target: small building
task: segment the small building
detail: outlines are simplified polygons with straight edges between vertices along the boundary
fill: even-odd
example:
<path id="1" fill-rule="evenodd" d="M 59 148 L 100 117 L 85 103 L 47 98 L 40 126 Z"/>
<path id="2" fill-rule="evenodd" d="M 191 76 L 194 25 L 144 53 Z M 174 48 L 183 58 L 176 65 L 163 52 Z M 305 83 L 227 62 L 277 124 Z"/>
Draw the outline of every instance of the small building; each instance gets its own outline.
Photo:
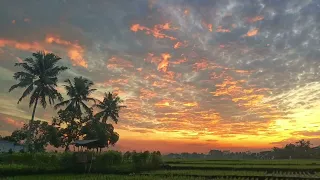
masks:
<path id="1" fill-rule="evenodd" d="M 21 152 L 19 151 L 24 150 L 24 146 L 17 144 L 16 143 L 5 140 L 0 140 L 0 152 L 9 152 L 11 150 L 13 152 Z"/>
<path id="2" fill-rule="evenodd" d="M 91 140 L 77 140 L 72 143 L 74 146 L 79 148 L 80 146 L 81 150 L 84 148 L 90 149 L 97 148 L 99 147 L 97 143 L 98 141 L 98 139 L 93 139 Z"/>
<path id="3" fill-rule="evenodd" d="M 320 146 L 316 146 L 316 147 L 311 148 L 314 150 L 320 150 Z"/>

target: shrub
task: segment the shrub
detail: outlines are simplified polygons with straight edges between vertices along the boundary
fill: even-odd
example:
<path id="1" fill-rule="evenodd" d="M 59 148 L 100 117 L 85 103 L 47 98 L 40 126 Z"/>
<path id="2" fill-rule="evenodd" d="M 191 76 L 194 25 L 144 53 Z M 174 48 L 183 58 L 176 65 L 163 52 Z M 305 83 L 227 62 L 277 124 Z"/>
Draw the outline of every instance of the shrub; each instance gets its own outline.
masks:
<path id="1" fill-rule="evenodd" d="M 147 151 L 142 153 L 132 152 L 126 152 L 125 154 L 115 151 L 108 151 L 100 154 L 94 154 L 91 152 L 79 152 L 73 153 L 69 152 L 65 153 L 12 153 L 14 154 L 4 153 L 0 154 L 0 166 L 6 167 L 0 170 L 0 173 L 6 175 L 13 175 L 18 172 L 19 175 L 25 174 L 58 173 L 82 173 L 88 170 L 88 167 L 92 167 L 90 172 L 99 173 L 127 173 L 138 172 L 138 171 L 154 169 L 160 167 L 162 162 L 161 155 L 155 151 L 151 153 Z M 84 154 L 88 159 L 88 164 L 81 163 L 79 160 L 79 155 Z M 91 157 L 96 157 L 91 161 Z"/>
<path id="2" fill-rule="evenodd" d="M 121 152 L 111 151 L 107 151 L 107 152 L 100 154 L 96 156 L 95 157 L 95 165 L 98 166 L 103 167 L 107 167 L 109 166 L 121 164 L 122 160 L 122 156 Z"/>
<path id="3" fill-rule="evenodd" d="M 130 162 L 133 160 L 131 159 L 132 153 L 128 151 L 124 153 L 123 156 L 123 161 L 126 162 Z"/>
<path id="4" fill-rule="evenodd" d="M 160 167 L 163 162 L 161 156 L 160 152 L 153 152 L 151 155 L 150 159 L 150 163 L 153 168 L 157 168 Z"/>

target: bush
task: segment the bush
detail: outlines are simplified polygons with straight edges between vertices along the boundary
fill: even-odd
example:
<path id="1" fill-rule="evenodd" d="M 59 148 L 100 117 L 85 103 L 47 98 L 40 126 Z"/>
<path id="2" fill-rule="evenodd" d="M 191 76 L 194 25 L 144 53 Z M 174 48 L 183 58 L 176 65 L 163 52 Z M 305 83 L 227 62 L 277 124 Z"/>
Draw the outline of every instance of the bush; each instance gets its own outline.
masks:
<path id="1" fill-rule="evenodd" d="M 159 151 L 157 152 L 153 152 L 151 155 L 150 159 L 150 163 L 153 168 L 158 168 L 162 165 L 160 164 L 163 164 L 162 158 L 160 153 Z"/>
<path id="2" fill-rule="evenodd" d="M 162 161 L 161 154 L 154 152 L 151 153 L 147 151 L 141 153 L 133 152 L 126 152 L 125 154 L 115 151 L 108 151 L 100 154 L 94 154 L 91 152 L 77 152 L 73 153 L 69 152 L 65 153 L 11 153 L 13 154 L 5 153 L 0 154 L 0 167 L 4 167 L 0 170 L 0 174 L 5 175 L 13 175 L 16 173 L 20 175 L 27 174 L 58 173 L 80 173 L 87 172 L 89 167 L 91 167 L 90 173 L 108 173 L 119 174 L 117 173 L 125 174 L 158 168 L 161 166 Z M 84 164 L 79 161 L 79 156 L 81 154 L 88 158 L 88 164 Z M 91 157 L 96 157 L 92 160 L 91 162 Z"/>
<path id="3" fill-rule="evenodd" d="M 126 162 L 132 162 L 131 156 L 132 156 L 131 152 L 128 151 L 124 153 L 123 156 L 123 161 Z"/>

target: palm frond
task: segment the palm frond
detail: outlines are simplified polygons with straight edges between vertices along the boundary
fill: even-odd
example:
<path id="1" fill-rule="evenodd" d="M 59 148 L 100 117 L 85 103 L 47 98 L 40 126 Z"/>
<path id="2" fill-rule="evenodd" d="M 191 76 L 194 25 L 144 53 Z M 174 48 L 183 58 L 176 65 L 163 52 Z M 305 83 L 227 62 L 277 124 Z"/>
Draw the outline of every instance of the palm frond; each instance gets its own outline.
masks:
<path id="1" fill-rule="evenodd" d="M 29 107 L 31 107 L 36 100 L 37 99 L 39 98 L 39 94 L 41 93 L 41 88 L 37 87 L 33 92 L 31 96 L 30 95 Z"/>
<path id="2" fill-rule="evenodd" d="M 112 114 L 114 113 L 110 114 L 111 119 L 117 124 L 118 120 L 118 116 L 117 118 L 118 114 Z"/>
<path id="3" fill-rule="evenodd" d="M 18 72 L 14 73 L 14 76 L 13 76 L 15 80 L 19 80 L 20 78 L 20 80 L 31 79 L 29 80 L 35 79 L 35 76 L 27 72 L 20 71 L 22 72 Z"/>
<path id="4" fill-rule="evenodd" d="M 85 97 L 84 100 L 88 102 L 90 102 L 90 101 L 96 104 L 97 100 L 97 99 L 89 97 Z"/>
<path id="5" fill-rule="evenodd" d="M 54 77 L 58 75 L 59 73 L 64 71 L 68 69 L 67 67 L 63 66 L 57 66 L 53 67 L 49 69 L 48 68 L 47 75 L 49 76 L 53 76 Z"/>
<path id="6" fill-rule="evenodd" d="M 33 88 L 33 83 L 31 83 L 28 88 L 24 91 L 21 97 L 19 98 L 18 103 L 18 105 L 20 101 L 21 102 L 23 98 L 24 98 L 32 92 Z"/>
<path id="7" fill-rule="evenodd" d="M 21 82 L 11 86 L 9 89 L 9 93 L 10 92 L 15 89 L 18 88 L 23 88 L 28 86 L 33 83 L 32 82 L 32 81 L 21 81 Z"/>
<path id="8" fill-rule="evenodd" d="M 29 66 L 27 63 L 15 63 L 15 66 L 17 66 L 21 67 L 27 72 L 31 74 L 38 74 L 34 67 Z"/>
<path id="9" fill-rule="evenodd" d="M 100 118 L 104 115 L 104 111 L 100 111 L 102 112 L 99 112 L 95 114 L 95 118 L 100 119 L 102 119 Z"/>
<path id="10" fill-rule="evenodd" d="M 82 106 L 88 114 L 92 114 L 92 109 L 88 107 L 85 103 L 81 102 L 80 102 Z"/>
<path id="11" fill-rule="evenodd" d="M 67 106 L 65 105 L 70 104 L 71 100 L 67 100 L 63 101 L 55 105 L 54 108 L 57 109 L 63 106 Z"/>
<path id="12" fill-rule="evenodd" d="M 33 58 L 27 58 L 23 60 L 28 63 L 33 66 L 34 66 L 36 62 L 35 62 Z"/>
<path id="13" fill-rule="evenodd" d="M 42 94 L 41 92 L 40 98 L 40 102 L 43 108 L 46 108 L 47 102 L 46 101 L 46 97 L 43 92 Z"/>

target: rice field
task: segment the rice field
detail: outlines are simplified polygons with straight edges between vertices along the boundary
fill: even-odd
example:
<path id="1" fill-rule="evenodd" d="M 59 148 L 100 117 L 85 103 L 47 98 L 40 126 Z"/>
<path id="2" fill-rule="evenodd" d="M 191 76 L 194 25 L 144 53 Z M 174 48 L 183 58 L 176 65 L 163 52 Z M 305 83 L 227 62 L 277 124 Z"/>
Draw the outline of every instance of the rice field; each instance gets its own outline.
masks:
<path id="1" fill-rule="evenodd" d="M 7 177 L 6 180 L 22 180 L 41 179 L 56 180 L 75 179 L 80 180 L 84 179 L 93 180 L 135 180 L 162 180 L 166 179 L 171 180 L 243 180 L 288 180 L 299 179 L 303 180 L 308 179 L 320 179 L 320 161 L 314 160 L 167 160 L 161 170 L 142 172 L 128 175 L 108 175 L 104 174 L 78 175 L 48 175 L 26 176 Z"/>

